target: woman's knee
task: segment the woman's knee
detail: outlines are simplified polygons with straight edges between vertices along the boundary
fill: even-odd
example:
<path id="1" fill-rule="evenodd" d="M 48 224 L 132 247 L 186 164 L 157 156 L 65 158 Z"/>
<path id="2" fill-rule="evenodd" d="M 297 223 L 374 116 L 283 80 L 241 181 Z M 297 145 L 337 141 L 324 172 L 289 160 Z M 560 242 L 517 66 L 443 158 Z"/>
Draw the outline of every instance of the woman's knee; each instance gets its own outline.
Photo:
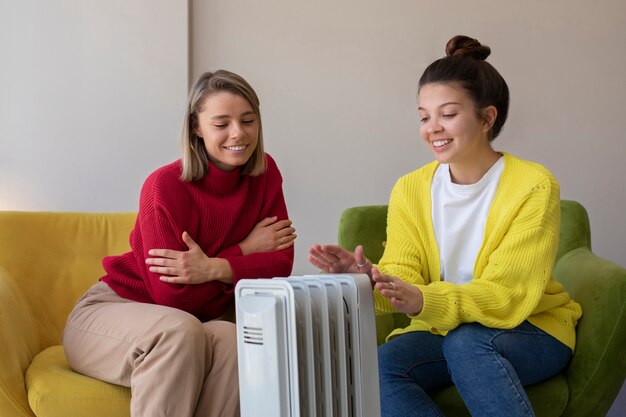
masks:
<path id="1" fill-rule="evenodd" d="M 491 329 L 476 323 L 461 324 L 456 329 L 449 331 L 443 340 L 442 345 L 443 354 L 449 362 L 453 363 L 457 360 L 472 360 L 476 359 L 478 353 L 482 350 L 488 350 L 493 349 L 492 343 L 496 329 Z"/>
<path id="2" fill-rule="evenodd" d="M 398 370 L 400 368 L 399 364 L 398 355 L 400 353 L 397 344 L 390 341 L 378 346 L 378 360 L 379 372 L 381 375 Z"/>
<path id="3" fill-rule="evenodd" d="M 183 355 L 185 351 L 194 356 L 199 351 L 205 349 L 206 343 L 205 333 L 201 322 L 195 317 L 190 314 L 181 311 L 171 315 L 160 324 L 158 329 L 155 329 L 160 340 L 163 345 L 171 346 L 178 350 L 179 354 Z"/>
<path id="4" fill-rule="evenodd" d="M 208 340 L 209 345 L 212 346 L 213 353 L 217 355 L 237 356 L 237 334 L 236 325 L 231 322 L 218 320 L 202 323 L 205 336 Z"/>
<path id="5" fill-rule="evenodd" d="M 450 379 L 446 363 L 441 350 L 442 336 L 424 332 L 413 332 L 405 334 L 379 346 L 379 370 L 381 386 L 383 391 L 390 387 L 396 387 L 407 383 L 419 386 L 425 390 L 433 389 L 449 385 Z"/>
<path id="6" fill-rule="evenodd" d="M 238 358 L 237 343 L 236 325 L 226 321 L 218 320 L 204 323 L 203 326 L 207 343 L 207 347 L 205 353 L 206 356 L 207 370 L 213 373 L 217 373 L 227 380 L 237 381 Z"/>
<path id="7" fill-rule="evenodd" d="M 419 365 L 442 361 L 443 357 L 441 350 L 442 337 L 426 332 L 413 332 L 401 335 L 378 347 L 378 352 L 379 368 L 381 372 L 398 372 L 405 373 Z"/>

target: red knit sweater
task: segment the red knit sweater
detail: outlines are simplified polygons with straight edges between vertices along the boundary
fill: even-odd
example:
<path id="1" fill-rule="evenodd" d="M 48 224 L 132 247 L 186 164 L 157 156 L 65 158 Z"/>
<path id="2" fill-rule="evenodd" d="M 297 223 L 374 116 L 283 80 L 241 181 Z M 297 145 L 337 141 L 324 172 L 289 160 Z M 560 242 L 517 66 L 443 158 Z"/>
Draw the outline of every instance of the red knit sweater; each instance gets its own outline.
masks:
<path id="1" fill-rule="evenodd" d="M 243 255 L 239 243 L 243 241 L 258 222 L 266 217 L 278 216 L 279 221 L 288 217 L 282 189 L 282 177 L 273 159 L 266 153 L 267 169 L 264 174 L 254 177 L 240 174 L 240 168 L 226 173 L 211 165 L 205 178 L 192 182 L 185 182 L 180 179 L 181 169 L 180 160 L 160 168 L 147 178 L 141 191 L 139 211 L 135 226 L 130 236 L 131 251 L 122 255 L 105 257 L 102 263 L 107 274 L 100 279 L 105 282 L 120 296 L 135 301 L 173 307 L 189 312 L 204 321 L 221 316 L 233 299 L 234 286 L 241 278 L 253 278 L 287 276 L 291 273 L 294 254 L 293 247 L 280 251 Z M 182 251 L 189 250 L 181 238 L 185 230 L 208 256 L 226 259 L 232 268 L 234 279 L 233 285 L 214 281 L 193 285 L 173 284 L 160 281 L 159 274 L 149 272 L 145 260 L 150 249 L 172 249 Z"/>

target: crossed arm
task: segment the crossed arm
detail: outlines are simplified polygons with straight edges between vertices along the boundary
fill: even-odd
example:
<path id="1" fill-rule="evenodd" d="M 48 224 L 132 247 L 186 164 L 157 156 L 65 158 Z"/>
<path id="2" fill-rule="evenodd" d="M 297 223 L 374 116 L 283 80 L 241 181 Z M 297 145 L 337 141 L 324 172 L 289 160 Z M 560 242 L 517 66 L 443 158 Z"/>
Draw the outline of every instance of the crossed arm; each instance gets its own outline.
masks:
<path id="1" fill-rule="evenodd" d="M 233 284 L 233 272 L 229 262 L 225 259 L 218 257 L 208 257 L 197 243 L 191 238 L 187 232 L 183 232 L 182 239 L 188 248 L 187 252 L 168 249 L 150 249 L 148 253 L 151 257 L 145 260 L 150 272 L 160 274 L 160 280 L 167 283 L 184 284 L 200 284 L 211 281 L 218 281 L 229 284 Z M 266 218 L 259 222 L 248 235 L 239 245 L 243 255 L 279 251 L 293 246 L 297 235 L 290 219 L 280 220 L 275 216 Z"/>

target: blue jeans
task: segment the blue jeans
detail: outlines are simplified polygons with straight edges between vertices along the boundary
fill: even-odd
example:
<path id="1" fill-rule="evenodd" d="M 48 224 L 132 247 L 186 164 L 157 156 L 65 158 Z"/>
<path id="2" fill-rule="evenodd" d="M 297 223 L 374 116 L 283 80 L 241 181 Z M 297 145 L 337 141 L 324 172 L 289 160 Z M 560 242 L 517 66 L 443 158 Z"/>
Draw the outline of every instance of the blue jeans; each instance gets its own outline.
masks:
<path id="1" fill-rule="evenodd" d="M 527 321 L 515 328 L 507 330 L 488 328 L 476 323 L 464 324 L 449 332 L 445 337 L 425 332 L 412 332 L 397 337 L 378 347 L 382 417 L 444 416 L 429 396 L 427 392 L 454 384 L 459 392 L 472 416 L 489 416 L 500 417 L 535 416 L 523 386 L 535 383 L 555 375 L 568 364 L 572 353 L 568 347 Z"/>

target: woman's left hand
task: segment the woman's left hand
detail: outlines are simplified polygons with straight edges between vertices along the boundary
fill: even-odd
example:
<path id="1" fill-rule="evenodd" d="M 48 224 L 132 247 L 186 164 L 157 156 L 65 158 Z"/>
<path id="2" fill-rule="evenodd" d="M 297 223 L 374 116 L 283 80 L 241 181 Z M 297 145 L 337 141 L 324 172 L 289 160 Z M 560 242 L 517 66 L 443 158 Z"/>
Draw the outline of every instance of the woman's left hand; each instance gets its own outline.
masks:
<path id="1" fill-rule="evenodd" d="M 167 249 L 152 249 L 147 253 L 155 258 L 147 258 L 145 261 L 151 273 L 161 274 L 160 280 L 164 282 L 180 284 L 199 284 L 216 280 L 227 283 L 233 283 L 233 274 L 229 263 L 225 259 L 208 257 L 203 251 L 201 247 L 191 238 L 187 232 L 183 232 L 182 238 L 189 249 L 188 251 L 179 251 Z"/>
<path id="2" fill-rule="evenodd" d="M 377 267 L 372 267 L 372 278 L 375 283 L 374 288 L 380 292 L 383 296 L 387 298 L 395 309 L 399 312 L 412 315 L 419 314 L 423 307 L 423 295 L 420 289 L 416 287 L 407 284 L 399 278 L 389 275 L 381 274 Z"/>
<path id="3" fill-rule="evenodd" d="M 260 253 L 283 250 L 293 246 L 296 238 L 295 230 L 292 226 L 292 221 L 288 219 L 278 220 L 278 216 L 274 216 L 263 219 L 258 223 L 244 240 L 239 245 L 243 254 Z"/>

